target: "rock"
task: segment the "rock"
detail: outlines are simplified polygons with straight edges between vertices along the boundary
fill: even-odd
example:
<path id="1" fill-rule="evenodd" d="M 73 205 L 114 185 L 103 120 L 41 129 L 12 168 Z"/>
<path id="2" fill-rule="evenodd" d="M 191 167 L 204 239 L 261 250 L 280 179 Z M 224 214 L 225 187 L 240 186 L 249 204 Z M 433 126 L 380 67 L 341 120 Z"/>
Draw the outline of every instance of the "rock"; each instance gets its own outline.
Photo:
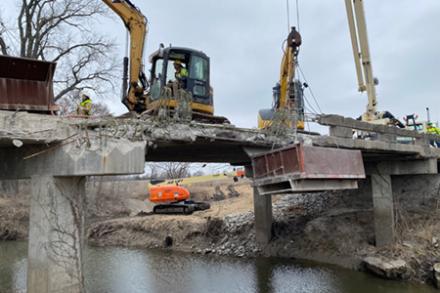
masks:
<path id="1" fill-rule="evenodd" d="M 408 248 L 413 249 L 414 247 L 414 245 L 412 243 L 405 241 L 403 242 L 403 246 L 404 246 Z"/>
<path id="2" fill-rule="evenodd" d="M 215 192 L 213 196 L 213 200 L 218 201 L 224 200 L 226 197 L 224 193 L 221 189 L 220 186 L 215 186 Z"/>
<path id="3" fill-rule="evenodd" d="M 437 289 L 440 289 L 440 263 L 436 263 L 435 265 L 434 263 L 433 269 L 434 279 L 434 283 Z"/>
<path id="4" fill-rule="evenodd" d="M 436 248 L 440 247 L 439 246 L 439 243 L 437 238 L 436 237 L 432 237 L 432 241 L 431 241 L 433 246 Z"/>
<path id="5" fill-rule="evenodd" d="M 380 277 L 388 279 L 397 280 L 401 280 L 408 279 L 409 275 L 409 271 L 407 263 L 401 259 L 392 260 L 386 259 L 382 257 L 366 257 L 363 261 L 364 267 L 365 265 L 366 270 Z"/>
<path id="6" fill-rule="evenodd" d="M 228 196 L 229 198 L 236 197 L 240 196 L 240 193 L 236 191 L 233 185 L 228 185 L 227 189 L 228 191 Z"/>

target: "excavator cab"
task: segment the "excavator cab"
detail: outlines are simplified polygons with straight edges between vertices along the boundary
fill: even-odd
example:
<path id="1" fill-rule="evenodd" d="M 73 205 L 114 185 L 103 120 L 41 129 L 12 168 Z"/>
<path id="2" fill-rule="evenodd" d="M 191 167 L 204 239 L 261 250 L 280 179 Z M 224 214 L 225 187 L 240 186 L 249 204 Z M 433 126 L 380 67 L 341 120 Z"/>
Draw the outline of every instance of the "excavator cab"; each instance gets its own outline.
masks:
<path id="1" fill-rule="evenodd" d="M 210 64 L 209 57 L 202 52 L 187 48 L 174 47 L 162 48 L 153 53 L 150 57 L 150 61 L 152 64 L 150 82 L 150 91 L 148 108 L 155 108 L 158 104 L 162 94 L 162 89 L 167 86 L 171 88 L 171 84 L 175 82 L 179 82 L 179 87 L 192 94 L 192 110 L 201 114 L 214 115 L 212 89 L 210 86 Z M 177 61 L 183 65 L 181 66 L 187 70 L 188 75 L 178 81 L 176 77 L 176 72 L 174 64 Z M 173 99 L 168 100 L 168 106 L 172 108 L 176 107 L 177 102 Z"/>

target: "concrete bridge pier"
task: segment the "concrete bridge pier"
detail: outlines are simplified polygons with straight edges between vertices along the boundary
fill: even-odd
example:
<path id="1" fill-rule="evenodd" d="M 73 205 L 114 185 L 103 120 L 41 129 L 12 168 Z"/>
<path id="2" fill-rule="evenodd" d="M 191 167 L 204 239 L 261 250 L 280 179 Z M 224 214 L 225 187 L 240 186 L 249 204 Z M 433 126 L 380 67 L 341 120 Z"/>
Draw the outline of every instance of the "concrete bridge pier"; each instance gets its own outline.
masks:
<path id="1" fill-rule="evenodd" d="M 28 257 L 28 293 L 53 292 L 84 292 L 83 284 L 82 255 L 82 250 L 84 238 L 85 185 L 85 177 L 57 177 L 46 175 L 32 177 L 32 189 Z"/>
<path id="2" fill-rule="evenodd" d="M 374 222 L 376 246 L 379 247 L 394 244 L 396 239 L 395 228 L 395 210 L 392 186 L 393 177 L 401 175 L 419 175 L 438 174 L 438 170 L 437 159 L 426 159 L 424 160 L 392 161 L 382 161 L 378 163 L 370 163 L 366 165 L 366 171 L 371 177 L 373 204 Z"/>
<path id="3" fill-rule="evenodd" d="M 256 242 L 260 247 L 264 247 L 269 244 L 272 238 L 272 225 L 273 221 L 272 206 L 272 197 L 270 196 L 260 194 L 257 187 L 254 185 L 253 189 L 254 217 Z M 253 178 L 253 170 L 251 165 L 245 167 L 246 177 Z"/>
<path id="4" fill-rule="evenodd" d="M 272 225 L 273 221 L 272 208 L 272 197 L 269 195 L 260 195 L 257 187 L 253 187 L 253 200 L 254 204 L 255 226 L 256 240 L 259 246 L 262 247 L 266 246 L 272 239 Z"/>
<path id="5" fill-rule="evenodd" d="M 82 253 L 84 238 L 85 186 L 86 176 L 135 174 L 143 172 L 145 151 L 145 143 L 135 143 L 124 140 L 106 139 L 91 139 L 86 143 L 78 145 L 78 141 L 53 146 L 49 148 L 32 146 L 19 148 L 4 148 L 0 155 L 0 169 L 1 179 L 14 179 L 31 178 L 32 183 L 28 259 L 28 274 L 27 287 L 29 293 L 80 293 L 85 292 L 84 288 L 82 264 Z"/>

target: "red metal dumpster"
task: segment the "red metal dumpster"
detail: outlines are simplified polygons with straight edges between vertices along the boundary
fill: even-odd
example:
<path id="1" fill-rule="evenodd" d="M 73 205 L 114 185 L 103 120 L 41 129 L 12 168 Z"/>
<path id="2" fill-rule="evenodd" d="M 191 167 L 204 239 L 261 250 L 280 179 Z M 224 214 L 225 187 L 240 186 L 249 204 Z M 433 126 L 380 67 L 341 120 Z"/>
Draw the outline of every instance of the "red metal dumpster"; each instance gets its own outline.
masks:
<path id="1" fill-rule="evenodd" d="M 54 103 L 53 82 L 53 77 L 56 65 L 56 63 L 24 58 L 5 56 L 0 55 L 0 109 L 5 110 L 24 110 L 32 112 L 39 112 L 48 113 L 59 109 Z"/>

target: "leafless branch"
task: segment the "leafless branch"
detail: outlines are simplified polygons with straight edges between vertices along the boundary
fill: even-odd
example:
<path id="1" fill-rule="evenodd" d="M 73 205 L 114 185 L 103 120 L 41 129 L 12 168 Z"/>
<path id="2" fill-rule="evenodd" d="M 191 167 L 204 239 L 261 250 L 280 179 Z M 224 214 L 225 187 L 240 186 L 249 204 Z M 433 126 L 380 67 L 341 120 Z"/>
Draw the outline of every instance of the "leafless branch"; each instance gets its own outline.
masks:
<path id="1" fill-rule="evenodd" d="M 107 14 L 108 8 L 98 0 L 16 0 L 21 5 L 17 19 L 17 37 L 10 38 L 10 30 L 5 38 L 0 25 L 0 51 L 3 55 L 8 53 L 8 43 L 19 41 L 20 47 L 18 51 L 20 56 L 52 61 L 57 63 L 57 70 L 55 75 L 56 91 L 55 100 L 59 100 L 75 90 L 89 89 L 99 94 L 114 89 L 115 72 L 118 68 L 114 56 L 115 42 L 98 34 L 94 28 L 99 17 Z"/>
<path id="2" fill-rule="evenodd" d="M 190 163 L 174 162 L 165 162 L 163 163 L 159 163 L 155 165 L 157 169 L 161 171 L 162 172 L 162 176 L 160 177 L 164 177 L 167 179 L 176 179 L 188 177 L 190 175 L 189 170 L 190 172 Z"/>

